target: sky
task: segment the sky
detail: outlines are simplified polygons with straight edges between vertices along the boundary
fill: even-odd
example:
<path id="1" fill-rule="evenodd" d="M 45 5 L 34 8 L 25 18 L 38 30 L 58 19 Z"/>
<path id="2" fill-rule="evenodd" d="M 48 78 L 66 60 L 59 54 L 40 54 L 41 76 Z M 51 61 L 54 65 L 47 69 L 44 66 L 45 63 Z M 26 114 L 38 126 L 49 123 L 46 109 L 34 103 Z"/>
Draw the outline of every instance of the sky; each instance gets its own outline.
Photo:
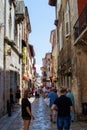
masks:
<path id="1" fill-rule="evenodd" d="M 29 43 L 34 47 L 36 62 L 36 66 L 35 64 L 37 72 L 37 73 L 41 74 L 40 68 L 42 65 L 42 58 L 44 58 L 46 53 L 51 52 L 52 49 L 50 41 L 50 34 L 53 29 L 55 29 L 54 21 L 55 19 L 55 7 L 53 7 L 48 4 L 48 0 L 24 0 L 25 6 L 26 6 L 28 7 L 28 11 L 30 20 L 31 28 L 32 31 L 31 32 L 29 35 Z"/>

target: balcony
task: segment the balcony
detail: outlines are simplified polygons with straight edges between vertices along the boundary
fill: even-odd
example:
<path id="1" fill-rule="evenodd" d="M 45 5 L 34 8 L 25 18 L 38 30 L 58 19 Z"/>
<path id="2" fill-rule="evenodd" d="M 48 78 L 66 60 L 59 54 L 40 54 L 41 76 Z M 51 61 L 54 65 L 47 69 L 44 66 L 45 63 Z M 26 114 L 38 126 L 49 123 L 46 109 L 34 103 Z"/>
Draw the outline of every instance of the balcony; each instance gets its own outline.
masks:
<path id="1" fill-rule="evenodd" d="M 17 1 L 16 10 L 15 11 L 16 17 L 16 21 L 20 23 L 20 22 L 24 20 L 25 11 L 25 7 L 24 2 L 23 0 L 19 1 Z"/>
<path id="2" fill-rule="evenodd" d="M 56 6 L 57 0 L 48 0 L 48 4 L 51 6 Z"/>
<path id="3" fill-rule="evenodd" d="M 74 45 L 81 47 L 83 49 L 87 50 L 87 5 L 86 5 L 79 17 L 76 22 L 74 26 L 74 38 L 75 40 Z"/>

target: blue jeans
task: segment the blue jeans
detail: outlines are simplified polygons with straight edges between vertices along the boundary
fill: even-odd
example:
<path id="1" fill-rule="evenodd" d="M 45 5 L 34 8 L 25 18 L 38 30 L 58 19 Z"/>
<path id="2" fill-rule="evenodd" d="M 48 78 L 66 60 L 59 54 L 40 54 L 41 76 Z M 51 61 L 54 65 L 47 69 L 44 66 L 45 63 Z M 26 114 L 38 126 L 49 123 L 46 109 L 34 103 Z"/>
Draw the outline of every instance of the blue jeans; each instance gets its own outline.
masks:
<path id="1" fill-rule="evenodd" d="M 57 126 L 58 130 L 63 130 L 64 127 L 64 130 L 70 130 L 70 125 L 71 121 L 70 116 L 66 116 L 68 117 L 57 117 Z"/>

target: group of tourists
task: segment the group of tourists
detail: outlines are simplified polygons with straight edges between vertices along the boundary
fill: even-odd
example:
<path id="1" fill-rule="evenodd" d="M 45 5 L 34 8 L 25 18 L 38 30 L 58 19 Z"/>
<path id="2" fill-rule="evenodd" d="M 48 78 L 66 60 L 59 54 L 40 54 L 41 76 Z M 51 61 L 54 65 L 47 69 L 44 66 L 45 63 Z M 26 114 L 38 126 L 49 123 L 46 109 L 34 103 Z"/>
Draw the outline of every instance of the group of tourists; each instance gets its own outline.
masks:
<path id="1" fill-rule="evenodd" d="M 72 94 L 70 89 L 67 89 L 63 87 L 60 88 L 60 96 L 57 92 L 57 90 L 53 83 L 52 86 L 53 87 L 47 88 L 43 87 L 42 91 L 42 95 L 44 99 L 47 98 L 49 98 L 49 102 L 50 114 L 50 121 L 57 124 L 57 126 L 58 130 L 70 130 L 70 125 L 72 121 L 73 123 L 74 119 L 74 99 L 73 94 Z M 24 123 L 24 130 L 29 130 L 29 126 L 30 126 L 31 119 L 35 119 L 32 113 L 31 107 L 31 103 L 30 103 L 29 99 L 31 96 L 31 92 L 29 90 L 25 90 L 24 97 L 22 100 L 22 116 Z"/>
<path id="2" fill-rule="evenodd" d="M 73 122 L 75 118 L 74 116 L 76 115 L 74 114 L 75 108 L 74 97 L 69 87 L 67 90 L 65 87 L 61 87 L 60 89 L 60 93 L 59 91 L 60 94 L 58 94 L 56 89 L 54 85 L 55 84 L 52 84 L 52 88 L 51 86 L 49 93 L 47 90 L 47 88 L 43 87 L 46 89 L 43 89 L 45 94 L 44 93 L 45 97 L 45 100 L 44 100 L 46 104 L 50 107 L 50 121 L 54 123 L 57 123 L 57 126 L 58 130 L 63 130 L 64 127 L 64 130 L 70 130 L 70 126 L 71 122 Z"/>

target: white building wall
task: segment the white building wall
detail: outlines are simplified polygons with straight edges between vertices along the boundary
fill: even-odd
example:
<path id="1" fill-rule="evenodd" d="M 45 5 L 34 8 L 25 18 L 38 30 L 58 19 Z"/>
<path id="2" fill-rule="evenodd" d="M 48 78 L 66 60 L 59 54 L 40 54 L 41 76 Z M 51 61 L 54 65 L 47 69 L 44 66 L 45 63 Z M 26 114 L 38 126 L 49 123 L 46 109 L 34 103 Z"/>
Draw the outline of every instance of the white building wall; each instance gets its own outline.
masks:
<path id="1" fill-rule="evenodd" d="M 9 4 L 9 0 L 5 0 L 6 4 L 5 13 L 5 18 L 6 22 L 5 20 L 6 24 L 5 29 L 6 29 L 5 36 L 8 36 L 9 38 L 9 8 L 10 8 Z"/>
<path id="2" fill-rule="evenodd" d="M 4 84 L 4 63 L 3 65 L 4 59 L 4 26 L 5 28 L 4 21 L 4 0 L 0 0 L 0 117 L 2 115 L 3 111 L 3 105 L 4 107 L 3 102 L 3 98 Z"/>
<path id="3" fill-rule="evenodd" d="M 4 0 L 0 0 L 0 69 L 3 69 L 3 60 L 4 46 Z"/>
<path id="4" fill-rule="evenodd" d="M 12 3 L 11 8 L 10 10 L 9 0 L 6 0 L 6 8 L 5 12 L 6 24 L 6 32 L 5 36 L 7 36 L 9 38 L 11 39 L 9 40 L 14 40 L 14 33 L 15 21 L 14 22 L 15 16 L 15 9 L 13 4 Z M 10 37 L 9 32 L 10 30 L 11 32 L 11 37 Z M 11 16 L 11 22 L 13 23 L 10 23 L 10 14 Z M 11 31 L 10 28 L 9 27 L 11 26 Z"/>
<path id="5" fill-rule="evenodd" d="M 21 75 L 21 62 L 19 62 L 19 53 L 18 55 L 16 51 L 14 51 L 13 47 L 10 46 L 8 44 L 7 47 L 8 45 L 11 49 L 11 56 L 7 55 L 9 56 L 6 56 L 6 72 L 7 72 L 9 73 L 8 78 L 9 76 L 9 80 L 6 75 L 6 83 L 8 79 L 8 86 L 7 84 L 6 89 L 8 89 L 8 94 L 6 92 L 6 97 L 9 98 L 8 96 L 9 96 L 9 92 L 10 86 L 13 90 L 13 91 L 14 96 L 17 88 L 17 84 L 18 86 L 17 81 L 15 84 L 15 80 L 18 73 Z M 16 48 L 19 52 L 19 48 L 20 48 L 20 49 L 20 53 L 21 52 L 21 48 L 20 47 L 23 45 L 20 44 L 22 44 L 21 41 L 21 35 L 22 37 L 21 33 L 22 33 L 20 26 L 19 28 L 19 24 L 17 27 L 18 35 L 16 42 L 14 39 L 15 39 L 15 31 L 14 33 L 15 29 L 15 8 L 12 2 L 11 7 L 9 1 L 10 0 L 6 0 L 6 17 L 5 15 L 6 19 L 6 29 L 5 36 L 7 36 L 9 40 L 11 40 L 15 42 L 16 44 L 14 47 L 16 47 Z M 22 82 L 20 81 L 19 81 L 20 83 Z M 16 76 L 15 75 L 16 72 Z"/>
<path id="6" fill-rule="evenodd" d="M 15 23 L 15 19 L 14 21 L 15 17 L 15 13 L 14 6 L 12 3 L 11 16 L 12 14 L 12 31 L 11 36 L 11 40 L 14 40 L 14 33 Z"/>

